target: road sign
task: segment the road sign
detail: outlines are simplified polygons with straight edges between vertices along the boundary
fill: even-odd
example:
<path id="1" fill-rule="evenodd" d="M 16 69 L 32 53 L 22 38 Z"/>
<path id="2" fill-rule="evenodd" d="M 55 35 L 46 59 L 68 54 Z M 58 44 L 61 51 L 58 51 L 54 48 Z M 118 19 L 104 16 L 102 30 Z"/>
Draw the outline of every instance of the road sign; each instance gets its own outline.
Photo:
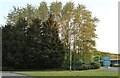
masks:
<path id="1" fill-rule="evenodd" d="M 104 56 L 103 59 L 103 66 L 106 68 L 110 67 L 111 61 L 110 60 L 110 56 Z"/>
<path id="2" fill-rule="evenodd" d="M 110 56 L 104 56 L 103 59 L 105 61 L 110 61 Z"/>

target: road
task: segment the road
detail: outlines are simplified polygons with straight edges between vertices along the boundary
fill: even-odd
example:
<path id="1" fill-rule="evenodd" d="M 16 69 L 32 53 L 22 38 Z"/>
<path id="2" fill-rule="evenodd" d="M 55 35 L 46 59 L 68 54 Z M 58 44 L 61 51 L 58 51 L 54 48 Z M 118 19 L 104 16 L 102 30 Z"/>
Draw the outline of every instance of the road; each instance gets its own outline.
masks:
<path id="1" fill-rule="evenodd" d="M 115 67 L 111 67 L 108 69 L 112 71 L 116 71 L 120 72 L 120 68 L 118 67 L 119 68 Z"/>
<path id="2" fill-rule="evenodd" d="M 18 74 L 11 72 L 2 72 L 2 78 L 38 78 L 36 77 L 28 76 L 26 75 Z"/>

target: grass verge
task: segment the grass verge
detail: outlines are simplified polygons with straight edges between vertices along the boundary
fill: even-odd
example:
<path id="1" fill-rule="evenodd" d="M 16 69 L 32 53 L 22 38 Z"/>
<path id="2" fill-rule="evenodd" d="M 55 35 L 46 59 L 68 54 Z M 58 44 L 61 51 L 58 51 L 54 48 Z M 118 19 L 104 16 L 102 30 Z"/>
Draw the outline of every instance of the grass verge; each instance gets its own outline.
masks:
<path id="1" fill-rule="evenodd" d="M 89 70 L 75 71 L 70 71 L 72 72 L 68 71 L 25 71 L 15 72 L 17 73 L 26 75 L 35 76 L 118 76 L 118 72 L 117 71 L 113 71 L 101 69 L 96 69 L 98 70 Z"/>

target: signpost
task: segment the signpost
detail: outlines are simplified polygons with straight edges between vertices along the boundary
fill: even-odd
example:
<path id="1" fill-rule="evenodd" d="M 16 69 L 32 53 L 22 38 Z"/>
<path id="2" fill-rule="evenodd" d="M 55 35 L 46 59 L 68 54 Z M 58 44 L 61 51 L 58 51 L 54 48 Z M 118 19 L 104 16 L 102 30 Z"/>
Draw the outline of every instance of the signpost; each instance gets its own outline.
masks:
<path id="1" fill-rule="evenodd" d="M 107 69 L 109 66 L 110 68 L 111 61 L 110 60 L 110 56 L 104 56 L 103 59 L 103 66 Z"/>

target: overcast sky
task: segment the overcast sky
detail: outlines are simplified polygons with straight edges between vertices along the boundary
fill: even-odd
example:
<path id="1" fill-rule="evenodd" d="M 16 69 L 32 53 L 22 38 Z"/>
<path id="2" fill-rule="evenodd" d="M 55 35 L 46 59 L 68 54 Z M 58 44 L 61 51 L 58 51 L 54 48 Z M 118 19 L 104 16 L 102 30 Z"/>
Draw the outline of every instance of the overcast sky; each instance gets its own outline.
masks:
<path id="1" fill-rule="evenodd" d="M 96 27 L 97 31 L 96 32 L 98 36 L 98 39 L 96 39 L 96 48 L 101 51 L 114 53 L 118 53 L 118 1 L 120 0 L 58 0 L 57 1 L 61 1 L 64 4 L 69 1 L 72 1 L 76 4 L 74 5 L 81 4 L 82 4 L 86 6 L 88 10 L 92 11 L 93 16 L 95 16 L 101 20 L 99 21 L 101 22 L 97 23 L 97 29 Z M 35 6 L 38 6 L 41 1 L 46 1 L 47 3 L 51 3 L 52 1 L 56 1 L 56 0 L 1 0 L 0 3 L 0 25 L 4 25 L 6 20 L 5 19 L 4 17 L 6 17 L 8 13 L 12 8 L 13 10 L 13 6 L 23 7 L 27 4 L 31 4 Z"/>

